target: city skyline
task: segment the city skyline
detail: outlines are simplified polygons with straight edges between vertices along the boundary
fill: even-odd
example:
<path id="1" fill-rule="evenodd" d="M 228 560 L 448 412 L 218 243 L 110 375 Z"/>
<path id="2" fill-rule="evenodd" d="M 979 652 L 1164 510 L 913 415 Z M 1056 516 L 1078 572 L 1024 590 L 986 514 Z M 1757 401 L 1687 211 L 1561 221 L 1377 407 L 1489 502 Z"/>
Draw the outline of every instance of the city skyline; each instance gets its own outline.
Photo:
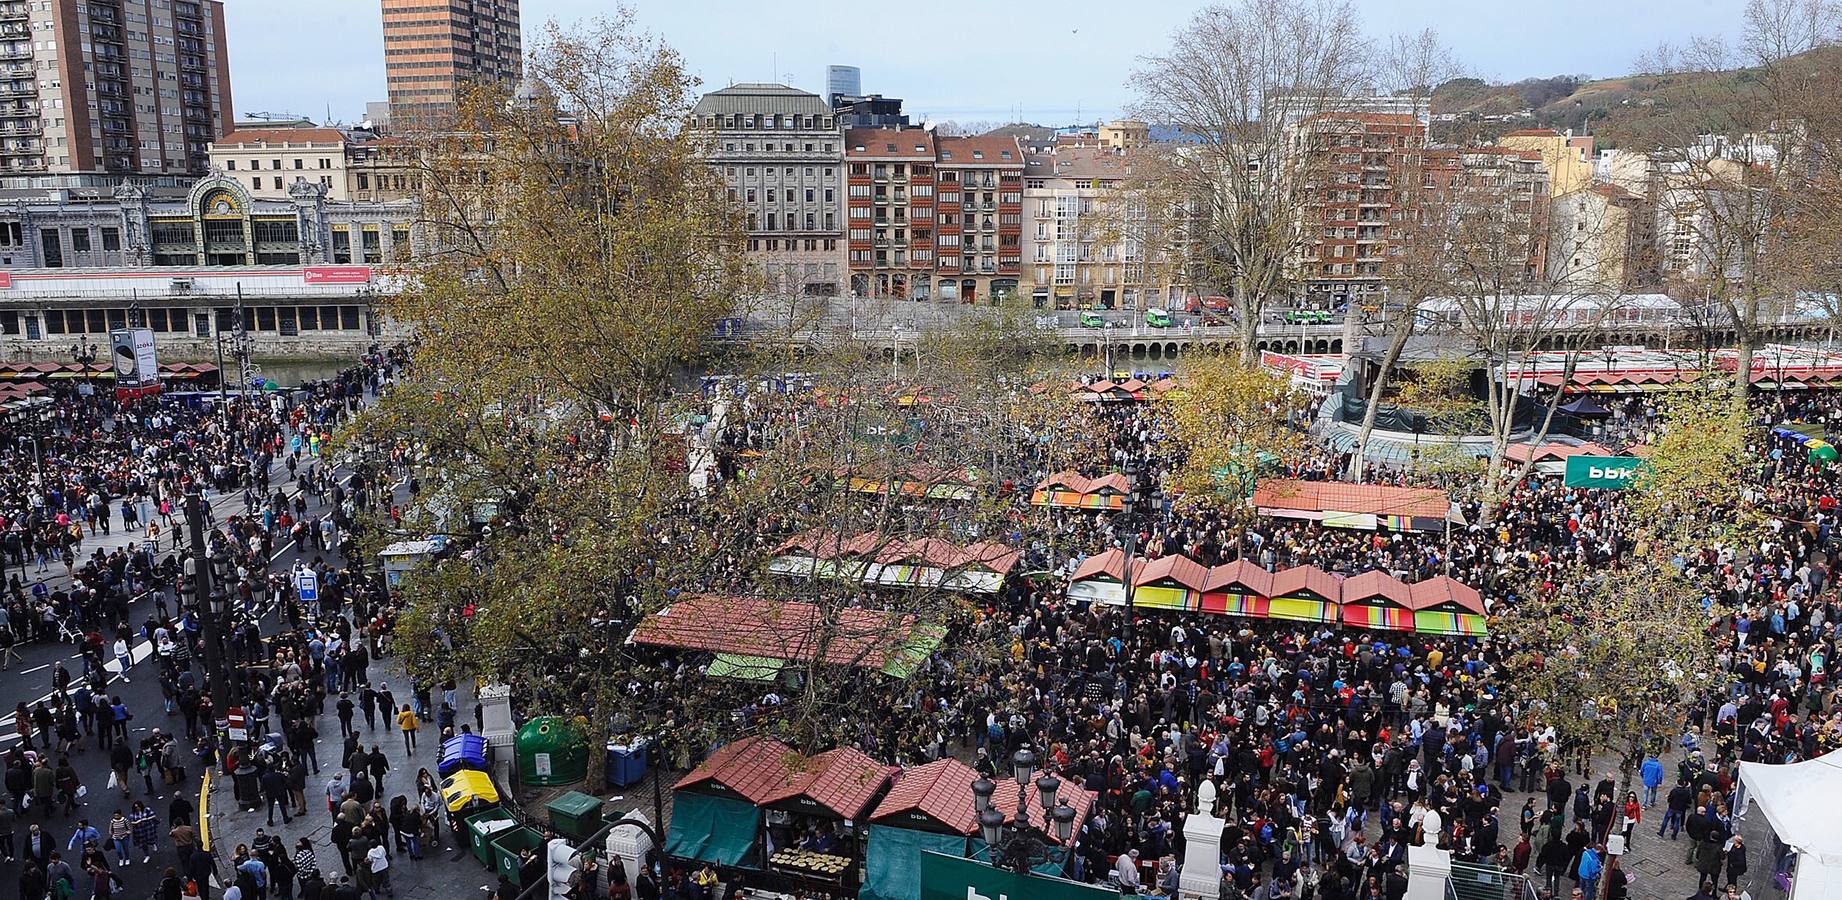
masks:
<path id="1" fill-rule="evenodd" d="M 820 94 L 827 63 L 861 66 L 865 91 L 903 98 L 917 120 L 1014 121 L 1060 124 L 1116 117 L 1132 99 L 1127 80 L 1139 56 L 1163 51 L 1171 33 L 1195 11 L 1194 4 L 1141 4 L 1127 20 L 1095 0 L 1072 0 L 1059 6 L 1053 25 L 1032 9 L 978 9 L 980 27 L 968 31 L 956 9 L 974 14 L 970 4 L 948 3 L 942 16 L 906 21 L 907 46 L 929 46 L 930 53 L 881 54 L 860 40 L 861 21 L 839 0 L 813 0 L 770 7 L 728 2 L 637 6 L 640 26 L 680 52 L 705 92 L 735 83 L 779 81 Z M 1737 32 L 1744 4 L 1709 0 L 1674 3 L 1650 0 L 1613 5 L 1561 0 L 1538 15 L 1507 22 L 1497 17 L 1455 17 L 1451 5 L 1427 0 L 1377 0 L 1358 7 L 1372 36 L 1435 28 L 1469 73 L 1492 81 L 1577 74 L 1606 77 L 1628 73 L 1634 58 L 1663 40 L 1677 45 L 1696 34 Z M 272 4 L 226 4 L 235 107 L 240 112 L 296 115 L 350 122 L 361 119 L 366 102 L 386 97 L 380 0 L 323 0 L 314 17 L 304 19 Z M 523 0 L 525 44 L 533 45 L 548 22 L 568 25 L 609 11 L 591 0 Z M 307 47 L 315 47 L 316 78 L 297 77 Z M 1027 77 L 995 77 L 993 57 Z"/>

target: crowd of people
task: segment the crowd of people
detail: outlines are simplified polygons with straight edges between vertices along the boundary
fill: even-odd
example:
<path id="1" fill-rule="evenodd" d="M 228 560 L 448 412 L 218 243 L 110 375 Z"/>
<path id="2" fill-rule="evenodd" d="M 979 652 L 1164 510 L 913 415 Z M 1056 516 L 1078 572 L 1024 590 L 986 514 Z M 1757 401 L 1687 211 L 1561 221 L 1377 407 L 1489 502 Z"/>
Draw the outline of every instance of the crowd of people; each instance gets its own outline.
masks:
<path id="1" fill-rule="evenodd" d="M 1838 543 L 1837 467 L 1808 460 L 1794 440 L 1767 436 L 1768 419 L 1842 424 L 1842 397 L 1817 393 L 1759 406 L 1746 451 L 1744 502 L 1768 523 L 1762 538 L 1685 552 L 1676 564 L 1708 589 L 1704 602 L 1723 683 L 1681 704 L 1681 732 L 1656 736 L 1640 775 L 1531 723 L 1542 701 L 1509 680 L 1504 641 L 1183 613 L 1153 613 L 1068 599 L 1066 579 L 1087 556 L 1130 544 L 1145 558 L 1182 553 L 1206 566 L 1244 558 L 1270 571 L 1310 563 L 1343 578 L 1379 569 L 1411 583 L 1442 573 L 1479 588 L 1496 614 L 1511 614 L 1532 584 L 1555 590 L 1575 566 L 1621 566 L 1635 552 L 1632 514 L 1618 491 L 1567 488 L 1560 478 L 1530 474 L 1484 514 L 1475 489 L 1459 500 L 1465 524 L 1446 533 L 1328 528 L 1318 523 L 1218 512 L 1174 501 L 1175 444 L 1155 403 L 1098 404 L 1058 427 L 1057 444 L 1076 443 L 1082 473 L 1139 472 L 1151 497 L 1136 516 L 1029 508 L 1027 488 L 1010 493 L 1016 516 L 1044 520 L 1022 543 L 1019 570 L 1053 577 L 1011 580 L 980 609 L 956 644 L 1000 653 L 945 650 L 883 700 L 850 742 L 876 758 L 908 766 L 957 755 L 992 776 L 1025 748 L 1098 801 L 1080 829 L 1069 871 L 1074 878 L 1155 893 L 1175 892 L 1187 821 L 1204 781 L 1219 793 L 1222 897 L 1399 900 L 1406 893 L 1406 847 L 1420 841 L 1450 849 L 1458 861 L 1526 879 L 1535 896 L 1624 899 L 1635 876 L 1621 858 L 1647 842 L 1688 840 L 1684 860 L 1704 897 L 1753 895 L 1792 867 L 1785 846 L 1747 847 L 1737 762 L 1807 760 L 1842 744 L 1841 698 L 1826 671 L 1835 649 L 1838 610 L 1828 564 Z M 727 446 L 738 453 L 800 438 L 800 414 L 771 399 L 731 411 Z M 767 557 L 791 529 L 777 516 L 725 531 L 734 571 L 699 588 L 745 590 L 749 560 Z M 1655 440 L 1666 428 L 1660 403 L 1643 398 L 1617 402 L 1595 437 L 1617 443 Z M 1316 447 L 1282 462 L 1274 475 L 1314 480 L 1341 478 L 1350 458 Z M 1451 480 L 1369 465 L 1366 480 L 1413 486 L 1449 486 Z M 1024 449 L 1040 479 L 1064 467 L 1031 435 Z M 698 676 L 681 663 L 665 695 Z M 745 719 L 776 702 L 770 695 L 737 711 Z M 723 479 L 746 478 L 745 463 L 722 470 Z M 685 528 L 711 527 L 689 509 Z M 867 678 L 852 689 L 884 690 Z"/>
<path id="2" fill-rule="evenodd" d="M 324 449 L 336 427 L 397 376 L 407 357 L 398 347 L 294 392 L 219 403 L 148 398 L 118 405 L 111 397 L 68 390 L 0 424 L 0 559 L 8 578 L 0 618 L 0 663 L 42 643 L 74 644 L 81 664 L 50 663 L 50 692 L 44 700 L 17 703 L 10 718 L 14 741 L 2 754 L 6 802 L 0 805 L 0 859 L 22 861 L 16 896 L 29 900 L 114 896 L 133 865 L 162 867 L 156 898 L 212 897 L 214 883 L 228 900 L 292 897 L 391 895 L 388 866 L 398 851 L 420 858 L 422 839 L 439 833 L 439 795 L 429 770 L 396 779 L 397 793 L 386 801 L 382 755 L 361 740 L 382 711 L 385 734 L 412 736 L 424 720 L 455 728 L 452 684 L 438 698 L 415 686 L 401 705 L 371 672 L 388 641 L 394 611 L 380 583 L 349 566 L 361 513 L 384 513 L 393 503 L 389 472 L 358 471 L 339 479 Z M 344 771 L 323 790 L 343 875 L 320 869 L 311 839 L 288 844 L 261 829 L 230 853 L 202 851 L 193 797 L 200 771 L 216 768 L 232 785 L 233 802 L 291 818 L 310 814 L 308 779 L 322 770 L 316 723 L 330 704 L 342 714 L 342 755 L 323 764 Z M 203 511 L 207 564 L 231 603 L 221 630 L 205 629 L 187 564 L 186 501 L 196 494 Z M 216 630 L 228 694 L 247 711 L 247 739 L 224 741 L 203 660 Z M 317 575 L 318 597 L 302 603 L 290 573 L 271 565 L 290 544 Z M 142 677 L 159 684 L 162 709 L 129 709 L 120 688 Z M 86 784 L 73 760 L 88 752 L 107 758 L 107 784 Z M 349 697 L 362 698 L 364 727 L 355 722 Z M 130 729 L 137 714 L 164 724 Z M 99 547 L 113 530 L 135 536 Z"/>

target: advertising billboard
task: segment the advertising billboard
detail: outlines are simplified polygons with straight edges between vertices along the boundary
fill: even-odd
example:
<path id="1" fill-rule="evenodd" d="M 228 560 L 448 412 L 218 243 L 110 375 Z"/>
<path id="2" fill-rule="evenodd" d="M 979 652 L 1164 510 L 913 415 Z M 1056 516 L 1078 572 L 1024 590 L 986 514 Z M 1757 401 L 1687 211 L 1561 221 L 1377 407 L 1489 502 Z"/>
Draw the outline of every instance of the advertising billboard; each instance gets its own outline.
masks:
<path id="1" fill-rule="evenodd" d="M 1568 458 L 1566 462 L 1564 485 L 1568 487 L 1611 489 L 1622 489 L 1631 485 L 1646 461 L 1636 457 L 1609 457 L 1576 455 Z"/>
<path id="2" fill-rule="evenodd" d="M 129 399 L 159 392 L 160 385 L 153 333 L 150 329 L 138 328 L 111 331 L 112 365 L 115 376 L 117 399 Z"/>
<path id="3" fill-rule="evenodd" d="M 305 267 L 302 271 L 303 282 L 307 285 L 362 285 L 370 282 L 372 271 L 368 265 L 334 265 L 328 266 Z"/>

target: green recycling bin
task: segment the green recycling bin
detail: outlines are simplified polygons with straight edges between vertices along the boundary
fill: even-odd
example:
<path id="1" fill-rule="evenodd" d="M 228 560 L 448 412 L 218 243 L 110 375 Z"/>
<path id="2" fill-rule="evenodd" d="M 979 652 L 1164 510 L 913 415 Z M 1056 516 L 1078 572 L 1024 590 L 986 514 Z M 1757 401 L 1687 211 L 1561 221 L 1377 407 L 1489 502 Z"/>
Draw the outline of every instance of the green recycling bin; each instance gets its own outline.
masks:
<path id="1" fill-rule="evenodd" d="M 541 857 L 544 840 L 542 833 L 527 826 L 518 826 L 501 832 L 490 840 L 496 871 L 509 879 L 515 886 L 524 887 L 520 874 L 519 853 L 527 848 L 538 849 Z"/>
<path id="2" fill-rule="evenodd" d="M 599 798 L 576 791 L 569 791 L 547 804 L 550 824 L 557 832 L 580 841 L 589 838 L 601 827 L 603 803 Z"/>
<path id="3" fill-rule="evenodd" d="M 490 808 L 466 817 L 463 821 L 463 825 L 466 830 L 469 849 L 482 865 L 490 869 L 495 866 L 490 841 L 498 834 L 488 823 L 513 821 L 511 814 L 500 808 Z"/>
<path id="4" fill-rule="evenodd" d="M 519 778 L 523 784 L 536 786 L 559 786 L 582 781 L 586 776 L 589 756 L 585 725 L 581 721 L 555 716 L 545 716 L 532 719 L 521 727 L 515 736 L 514 745 Z"/>

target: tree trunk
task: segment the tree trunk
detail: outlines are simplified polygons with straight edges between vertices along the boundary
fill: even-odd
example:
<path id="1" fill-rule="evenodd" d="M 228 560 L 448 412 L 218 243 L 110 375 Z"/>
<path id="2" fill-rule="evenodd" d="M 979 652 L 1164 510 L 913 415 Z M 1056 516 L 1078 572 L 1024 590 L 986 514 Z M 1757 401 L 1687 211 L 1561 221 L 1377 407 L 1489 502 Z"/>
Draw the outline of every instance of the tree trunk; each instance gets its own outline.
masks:
<path id="1" fill-rule="evenodd" d="M 1367 405 L 1356 443 L 1355 454 L 1350 467 L 1351 480 L 1360 481 L 1366 447 L 1375 424 L 1380 404 L 1393 369 L 1403 352 L 1406 341 L 1410 335 L 1412 318 L 1407 317 L 1405 322 L 1397 322 L 1388 347 L 1370 390 L 1367 400 Z"/>
<path id="2" fill-rule="evenodd" d="M 1743 410 L 1749 398 L 1751 381 L 1752 364 L 1756 348 L 1756 337 L 1750 323 L 1736 323 L 1736 367 L 1734 389 L 1734 400 Z"/>

